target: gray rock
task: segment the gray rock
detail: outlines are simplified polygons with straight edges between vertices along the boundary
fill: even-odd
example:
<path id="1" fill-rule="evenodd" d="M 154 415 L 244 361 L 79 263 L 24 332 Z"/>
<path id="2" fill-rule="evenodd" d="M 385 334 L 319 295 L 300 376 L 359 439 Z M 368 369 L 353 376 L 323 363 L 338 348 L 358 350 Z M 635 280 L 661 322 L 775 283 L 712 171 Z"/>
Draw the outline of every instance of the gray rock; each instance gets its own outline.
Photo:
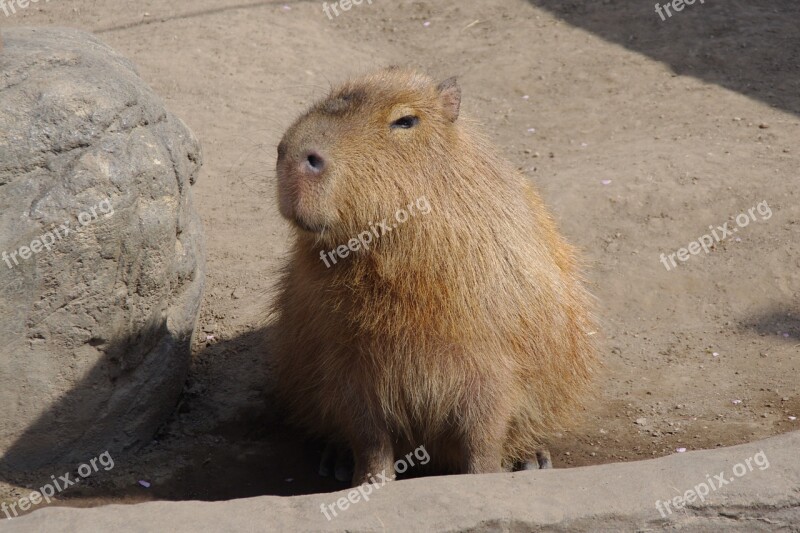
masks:
<path id="1" fill-rule="evenodd" d="M 44 28 L 4 28 L 5 47 L 0 54 L 0 255 L 0 378 L 0 469 L 7 472 L 54 464 L 78 464 L 106 450 L 121 450 L 147 442 L 175 406 L 186 376 L 190 355 L 190 342 L 201 299 L 205 266 L 200 222 L 193 208 L 190 188 L 201 166 L 199 143 L 183 122 L 167 111 L 162 101 L 138 76 L 133 64 L 87 33 L 72 30 Z"/>
<path id="2" fill-rule="evenodd" d="M 800 520 L 800 431 L 761 441 L 728 448 L 676 454 L 654 460 L 576 468 L 527 471 L 510 474 L 470 475 L 415 479 L 388 483 L 366 492 L 367 499 L 352 490 L 287 498 L 271 496 L 220 502 L 154 502 L 135 505 L 114 505 L 90 509 L 45 508 L 4 523 L 4 533 L 72 533 L 164 531 L 176 532 L 221 531 L 228 533 L 327 531 L 373 532 L 524 532 L 615 532 L 654 531 L 717 532 L 798 531 Z M 705 495 L 675 509 L 674 498 L 710 481 L 716 488 L 697 489 Z M 715 480 L 720 473 L 726 480 L 725 486 Z M 341 502 L 334 516 L 329 507 Z M 322 505 L 326 507 L 329 520 L 322 511 Z M 668 509 L 663 502 L 673 501 Z"/>

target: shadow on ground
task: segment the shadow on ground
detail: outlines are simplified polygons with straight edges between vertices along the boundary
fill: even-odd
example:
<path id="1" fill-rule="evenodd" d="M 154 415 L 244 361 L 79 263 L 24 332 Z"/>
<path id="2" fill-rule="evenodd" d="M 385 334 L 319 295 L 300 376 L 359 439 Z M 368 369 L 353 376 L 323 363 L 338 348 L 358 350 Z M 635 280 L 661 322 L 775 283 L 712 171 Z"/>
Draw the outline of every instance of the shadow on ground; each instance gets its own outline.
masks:
<path id="1" fill-rule="evenodd" d="M 11 502 L 68 472 L 76 480 L 79 466 L 109 449 L 114 460 L 114 467 L 107 471 L 102 469 L 59 494 L 63 504 L 74 506 L 92 506 L 105 503 L 134 503 L 151 500 L 222 500 L 264 495 L 297 495 L 341 490 L 348 485 L 318 475 L 317 470 L 325 443 L 309 442 L 298 432 L 285 426 L 272 398 L 266 392 L 268 385 L 264 337 L 268 332 L 261 330 L 219 341 L 197 350 L 182 394 L 176 404 L 164 407 L 171 414 L 154 436 L 126 449 L 115 445 L 118 436 L 112 435 L 58 444 L 62 449 L 57 462 L 33 469 L 24 467 L 29 454 L 42 455 L 37 437 L 57 425 L 64 412 L 80 408 L 82 399 L 91 392 L 93 382 L 99 379 L 118 379 L 119 347 L 109 347 L 104 358 L 66 395 L 55 402 L 18 440 L 0 462 L 0 481 L 25 489 L 0 498 Z M 150 487 L 143 487 L 139 480 L 150 482 Z M 84 419 L 92 413 L 82 413 Z"/>
<path id="2" fill-rule="evenodd" d="M 665 20 L 655 11 L 656 2 L 633 0 L 528 0 L 533 5 L 547 10 L 570 24 L 591 32 L 609 41 L 668 65 L 676 74 L 690 76 L 712 83 L 800 116 L 800 3 L 793 0 L 761 0 L 749 1 L 739 0 L 722 2 L 697 0 L 676 13 L 671 7 L 669 17 L 663 7 L 669 1 L 660 1 Z M 680 98 L 680 94 L 653 94 L 653 99 Z M 795 60 L 789 64 L 780 64 L 779 57 L 791 57 Z"/>
<path id="3" fill-rule="evenodd" d="M 289 496 L 337 491 L 347 488 L 347 484 L 319 476 L 317 471 L 325 443 L 306 440 L 302 434 L 282 424 L 283 416 L 268 392 L 270 385 L 266 340 L 273 334 L 267 328 L 217 341 L 213 339 L 196 351 L 183 392 L 167 421 L 159 428 L 153 439 L 134 447 L 113 452 L 114 468 L 107 471 L 101 470 L 60 494 L 60 505 L 86 507 L 114 503 L 136 503 L 153 500 L 190 500 L 213 501 L 269 495 Z M 91 380 L 116 375 L 108 370 L 115 367 L 119 349 L 112 348 L 86 379 L 47 411 L 12 449 L 18 457 L 31 445 L 30 436 L 39 434 L 66 409 L 74 408 L 75 401 L 90 391 Z M 75 470 L 82 463 L 65 461 L 32 471 L 12 470 L 5 459 L 0 466 L 0 480 L 25 489 L 5 500 L 10 502 L 37 489 L 51 478 L 70 471 L 76 479 Z M 787 309 L 775 309 L 741 321 L 740 326 L 768 334 L 779 330 L 791 333 L 786 342 L 795 342 L 800 334 L 796 315 Z M 63 457 L 86 461 L 101 454 L 104 448 L 88 449 L 85 443 L 64 443 Z M 550 447 L 557 464 L 565 450 L 580 450 L 588 436 L 566 435 Z M 591 463 L 609 462 L 614 459 L 597 456 Z M 116 436 L 110 435 L 107 442 L 113 444 Z M 149 487 L 141 486 L 140 481 L 149 482 Z"/>
<path id="4" fill-rule="evenodd" d="M 786 305 L 785 307 L 777 306 L 771 309 L 755 314 L 740 322 L 740 328 L 753 330 L 762 336 L 777 336 L 784 343 L 793 344 L 797 344 L 800 339 L 800 301 L 796 306 Z"/>

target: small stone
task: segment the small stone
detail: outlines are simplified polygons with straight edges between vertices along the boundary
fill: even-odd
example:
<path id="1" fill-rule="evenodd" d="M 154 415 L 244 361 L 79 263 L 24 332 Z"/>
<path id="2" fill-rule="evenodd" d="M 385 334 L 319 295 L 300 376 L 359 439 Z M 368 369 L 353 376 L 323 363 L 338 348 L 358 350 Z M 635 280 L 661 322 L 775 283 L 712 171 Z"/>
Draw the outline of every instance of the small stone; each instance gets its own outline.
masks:
<path id="1" fill-rule="evenodd" d="M 647 423 L 647 419 L 645 418 L 637 418 L 635 422 L 635 424 L 642 426 L 646 425 Z"/>
<path id="2" fill-rule="evenodd" d="M 769 125 L 765 123 L 760 123 L 758 127 L 761 129 L 768 129 L 769 127 Z"/>

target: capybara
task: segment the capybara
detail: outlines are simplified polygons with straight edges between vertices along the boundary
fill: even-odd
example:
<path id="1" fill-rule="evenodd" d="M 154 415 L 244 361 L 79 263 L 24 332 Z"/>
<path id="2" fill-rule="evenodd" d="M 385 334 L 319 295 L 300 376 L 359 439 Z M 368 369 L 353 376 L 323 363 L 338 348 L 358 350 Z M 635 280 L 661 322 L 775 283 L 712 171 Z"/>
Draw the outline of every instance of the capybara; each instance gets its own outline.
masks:
<path id="1" fill-rule="evenodd" d="M 393 460 L 422 444 L 438 470 L 455 473 L 485 473 L 550 461 L 542 447 L 547 436 L 580 413 L 598 363 L 592 335 L 591 299 L 582 283 L 574 250 L 563 240 L 542 201 L 529 182 L 498 154 L 460 114 L 461 91 L 454 77 L 439 84 L 410 69 L 392 67 L 342 84 L 290 126 L 278 146 L 277 177 L 280 212 L 296 229 L 291 255 L 280 282 L 274 308 L 274 366 L 277 391 L 293 421 L 313 435 L 353 451 L 355 485 L 377 474 L 394 476 Z"/>

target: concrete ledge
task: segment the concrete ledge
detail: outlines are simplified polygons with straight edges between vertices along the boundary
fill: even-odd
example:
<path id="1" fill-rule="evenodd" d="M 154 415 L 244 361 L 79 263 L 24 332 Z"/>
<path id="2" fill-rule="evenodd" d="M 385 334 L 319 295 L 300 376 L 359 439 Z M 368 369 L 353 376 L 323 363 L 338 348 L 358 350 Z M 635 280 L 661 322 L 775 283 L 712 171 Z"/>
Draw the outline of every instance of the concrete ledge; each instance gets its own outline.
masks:
<path id="1" fill-rule="evenodd" d="M 689 531 L 800 531 L 800 431 L 761 441 L 722 449 L 685 453 L 647 461 L 525 473 L 424 478 L 392 483 L 374 489 L 368 501 L 358 501 L 327 521 L 319 506 L 333 504 L 350 491 L 288 498 L 262 497 L 224 502 L 155 502 L 129 506 L 115 505 L 91 509 L 47 508 L 2 524 L 3 532 L 121 532 L 160 531 L 187 532 L 206 531 L 247 532 L 278 531 L 623 531 L 666 529 Z M 676 497 L 704 483 L 710 493 L 680 509 L 657 510 L 655 503 Z M 713 490 L 707 483 L 718 485 L 720 473 L 730 482 Z"/>

